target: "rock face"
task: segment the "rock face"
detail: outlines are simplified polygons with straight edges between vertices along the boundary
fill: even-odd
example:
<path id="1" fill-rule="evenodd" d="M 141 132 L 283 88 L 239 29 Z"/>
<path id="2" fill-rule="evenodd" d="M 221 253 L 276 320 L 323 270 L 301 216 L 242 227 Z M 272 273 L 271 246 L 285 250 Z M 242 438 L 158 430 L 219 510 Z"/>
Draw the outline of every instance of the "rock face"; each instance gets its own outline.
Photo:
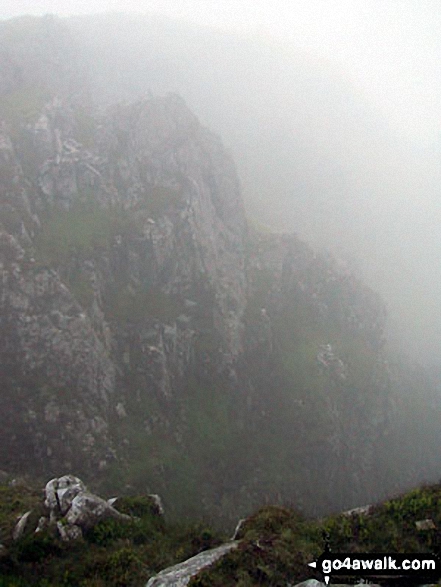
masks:
<path id="1" fill-rule="evenodd" d="M 6 375 L 0 394 L 0 467 L 8 471 L 53 474 L 62 467 L 117 485 L 121 480 L 140 489 L 155 487 L 173 504 L 193 502 L 192 513 L 206 511 L 235 518 L 263 500 L 294 499 L 302 507 L 347 507 L 370 500 L 379 481 L 373 474 L 376 443 L 388 426 L 388 374 L 382 359 L 384 308 L 376 296 L 330 259 L 318 256 L 295 236 L 260 234 L 248 229 L 235 166 L 218 137 L 206 130 L 178 96 L 146 99 L 97 111 L 89 104 L 80 66 L 66 67 L 60 75 L 60 92 L 53 91 L 57 72 L 48 72 L 48 96 L 34 104 L 29 117 L 0 106 L 0 360 Z M 26 92 L 26 68 L 16 53 L 0 62 L 3 98 Z M 61 511 L 73 511 L 84 492 L 75 479 L 66 487 L 49 487 L 49 501 L 58 495 Z M 78 87 L 74 97 L 66 98 L 75 79 Z"/>
<path id="2" fill-rule="evenodd" d="M 231 542 L 222 545 L 216 548 L 204 551 L 193 557 L 183 562 L 162 571 L 157 575 L 149 580 L 146 587 L 185 587 L 189 582 L 191 578 L 204 568 L 212 564 L 233 549 L 237 548 L 239 542 Z"/>
<path id="3" fill-rule="evenodd" d="M 71 109 L 54 100 L 27 133 L 26 139 L 45 158 L 35 166 L 36 185 L 32 190 L 27 184 L 17 155 L 6 135 L 3 141 L 2 205 L 8 206 L 11 220 L 0 234 L 2 260 L 2 354 L 9 374 L 19 372 L 10 383 L 10 388 L 22 389 L 23 402 L 15 407 L 23 424 L 17 434 L 12 431 L 17 415 L 10 418 L 11 433 L 7 435 L 13 447 L 22 445 L 32 433 L 36 439 L 33 449 L 36 460 L 80 466 L 86 452 L 89 465 L 105 467 L 115 456 L 108 430 L 112 416 L 125 417 L 125 396 L 117 392 L 116 372 L 129 371 L 140 352 L 145 358 L 138 367 L 145 386 L 164 399 L 178 392 L 175 381 L 184 376 L 191 362 L 195 336 L 194 315 L 199 311 L 216 332 L 222 366 L 232 365 L 243 347 L 243 327 L 240 320 L 245 305 L 244 240 L 246 235 L 243 209 L 236 175 L 218 140 L 205 131 L 177 97 L 113 110 L 101 122 L 96 140 L 100 155 L 92 155 L 71 137 Z M 73 234 L 69 235 L 63 223 L 78 220 L 78 230 L 88 215 L 91 220 L 87 245 Z M 41 221 L 47 209 L 57 225 L 54 233 L 48 220 Z M 12 446 L 4 445 L 2 459 L 7 465 Z M 13 184 L 21 199 L 12 198 L 6 180 Z M 132 322 L 131 306 L 142 315 Z M 103 256 L 98 253 L 101 246 L 107 249 Z M 110 328 L 118 320 L 118 330 Z"/>

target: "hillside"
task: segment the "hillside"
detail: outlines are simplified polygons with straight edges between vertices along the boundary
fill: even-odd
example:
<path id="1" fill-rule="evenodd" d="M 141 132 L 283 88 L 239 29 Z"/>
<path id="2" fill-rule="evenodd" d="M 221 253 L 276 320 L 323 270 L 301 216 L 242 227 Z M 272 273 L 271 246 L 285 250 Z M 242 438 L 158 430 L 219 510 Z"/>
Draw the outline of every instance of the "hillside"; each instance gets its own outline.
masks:
<path id="1" fill-rule="evenodd" d="M 0 57 L 0 256 L 1 361 L 5 373 L 0 393 L 0 470 L 46 478 L 72 469 L 97 489 L 113 492 L 129 490 L 160 493 L 172 518 L 208 518 L 222 527 L 260 505 L 290 503 L 308 514 L 321 514 L 358 505 L 437 472 L 436 427 L 439 405 L 421 409 L 421 419 L 429 414 L 435 426 L 412 437 L 402 427 L 403 413 L 413 416 L 412 402 L 397 410 L 396 390 L 405 384 L 409 399 L 420 380 L 389 364 L 384 350 L 386 310 L 379 296 L 328 255 L 319 255 L 295 235 L 258 231 L 247 222 L 235 164 L 219 137 L 204 127 L 180 96 L 151 97 L 101 106 L 94 101 L 83 48 L 64 24 L 53 18 L 17 20 L 0 26 L 5 48 Z M 396 457 L 401 448 L 417 444 L 409 463 Z"/>
<path id="2" fill-rule="evenodd" d="M 112 587 L 138 587 L 145 586 L 164 587 L 179 584 L 191 587 L 255 587 L 295 585 L 308 579 L 323 580 L 321 574 L 307 565 L 322 554 L 327 546 L 335 553 L 386 553 L 390 554 L 405 553 L 440 554 L 440 485 L 423 487 L 381 503 L 321 519 L 306 518 L 297 511 L 283 507 L 267 506 L 256 511 L 239 525 L 233 540 L 206 525 L 174 524 L 160 514 L 148 496 L 125 496 L 116 501 L 117 511 L 133 517 L 129 520 L 103 519 L 87 530 L 82 538 L 66 541 L 61 538 L 54 523 L 34 533 L 37 518 L 46 513 L 41 490 L 29 483 L 0 486 L 0 586 L 5 587 L 51 586 Z M 439 577 L 422 574 L 412 576 L 384 577 L 379 573 L 374 578 L 375 582 L 384 585 L 434 583 Z M 196 573 L 192 569 L 196 555 L 207 558 L 217 551 L 218 560 Z M 17 537 L 17 519 L 27 510 L 31 513 L 21 535 Z M 361 574 L 332 579 L 349 584 L 364 578 Z"/>

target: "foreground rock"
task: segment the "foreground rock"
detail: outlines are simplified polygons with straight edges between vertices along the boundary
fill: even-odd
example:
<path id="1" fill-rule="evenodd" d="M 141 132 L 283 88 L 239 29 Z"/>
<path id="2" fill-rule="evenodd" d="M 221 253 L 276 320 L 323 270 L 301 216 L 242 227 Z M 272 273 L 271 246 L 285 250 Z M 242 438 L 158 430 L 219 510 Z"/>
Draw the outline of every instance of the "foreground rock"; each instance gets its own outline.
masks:
<path id="1" fill-rule="evenodd" d="M 30 516 L 31 515 L 31 511 L 27 511 L 24 515 L 20 516 L 20 517 L 14 529 L 13 534 L 13 540 L 18 540 L 22 536 L 24 532 Z"/>
<path id="2" fill-rule="evenodd" d="M 347 517 L 361 515 L 366 516 L 370 514 L 372 510 L 372 505 L 366 505 L 364 506 L 363 506 L 344 511 L 342 514 L 343 515 Z"/>
<path id="3" fill-rule="evenodd" d="M 107 501 L 89 492 L 83 482 L 78 478 L 71 475 L 67 475 L 60 478 L 49 481 L 46 486 L 46 498 L 45 503 L 49 510 L 49 518 L 51 522 L 56 521 L 63 541 L 80 538 L 83 532 L 92 528 L 101 520 L 111 518 L 123 521 L 129 521 L 134 518 L 119 512 Z"/>
<path id="4" fill-rule="evenodd" d="M 229 542 L 216 548 L 204 551 L 183 562 L 162 571 L 157 575 L 149 580 L 146 587 L 185 587 L 189 582 L 191 578 L 204 568 L 212 564 L 232 550 L 237 548 L 239 541 Z"/>
<path id="5" fill-rule="evenodd" d="M 72 475 L 66 475 L 60 478 L 54 478 L 46 484 L 45 491 L 45 504 L 47 508 L 49 508 L 51 515 L 57 517 L 60 515 L 65 515 L 70 508 L 73 500 L 78 494 L 87 491 L 86 487 L 80 479 Z"/>
<path id="6" fill-rule="evenodd" d="M 72 475 L 66 475 L 59 478 L 54 478 L 45 485 L 45 507 L 48 514 L 39 518 L 37 527 L 33 531 L 37 533 L 48 528 L 56 528 L 57 532 L 63 541 L 77 540 L 83 537 L 83 532 L 89 530 L 102 520 L 111 518 L 121 521 L 130 521 L 135 518 L 118 511 L 107 501 L 88 491 L 84 483 L 78 478 Z M 32 512 L 28 512 L 21 516 L 13 532 L 13 539 L 17 540 L 23 536 Z"/>
<path id="7" fill-rule="evenodd" d="M 291 584 L 287 584 L 287 587 L 326 587 L 326 584 L 318 581 L 315 579 L 311 579 L 306 581 L 305 581 L 294 586 L 291 586 Z M 365 587 L 381 587 L 377 584 L 363 583 L 359 583 L 355 585 L 339 584 L 332 584 L 336 587 L 361 587 L 362 585 Z"/>

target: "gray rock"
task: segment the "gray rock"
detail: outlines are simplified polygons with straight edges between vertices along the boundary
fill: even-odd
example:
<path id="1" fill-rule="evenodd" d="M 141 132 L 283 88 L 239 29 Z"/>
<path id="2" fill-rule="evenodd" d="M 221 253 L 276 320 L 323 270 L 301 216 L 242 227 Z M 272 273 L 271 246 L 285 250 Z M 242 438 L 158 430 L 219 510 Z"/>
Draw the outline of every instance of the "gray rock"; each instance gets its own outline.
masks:
<path id="1" fill-rule="evenodd" d="M 45 490 L 46 497 L 45 504 L 49 509 L 57 514 L 65 515 L 71 506 L 73 500 L 79 493 L 87 491 L 87 489 L 83 482 L 78 478 L 72 475 L 66 475 L 62 477 L 53 479 L 47 483 Z"/>
<path id="2" fill-rule="evenodd" d="M 327 587 L 326 584 L 316 580 L 317 579 L 310 579 L 295 585 L 293 584 L 287 584 L 287 587 Z M 355 585 L 343 584 L 338 584 L 332 583 L 332 587 L 381 587 L 377 584 L 363 583 L 359 583 Z"/>
<path id="3" fill-rule="evenodd" d="M 236 540 L 239 534 L 239 533 L 243 526 L 246 520 L 247 519 L 243 518 L 239 520 L 234 531 L 232 538 L 232 540 Z"/>
<path id="4" fill-rule="evenodd" d="M 89 529 L 96 525 L 101 519 L 112 518 L 124 521 L 129 521 L 133 519 L 132 517 L 119 512 L 114 508 L 105 500 L 91 493 L 83 492 L 75 496 L 67 513 L 66 518 L 69 525 L 77 525 L 83 530 Z"/>
<path id="5" fill-rule="evenodd" d="M 30 510 L 20 517 L 14 529 L 12 534 L 13 540 L 17 540 L 21 538 L 25 530 L 32 510 Z"/>
<path id="6" fill-rule="evenodd" d="M 325 584 L 315 579 L 310 579 L 295 585 L 293 584 L 288 584 L 287 587 L 325 587 Z"/>
<path id="7" fill-rule="evenodd" d="M 239 542 L 236 541 L 224 544 L 216 548 L 204 551 L 193 557 L 183 562 L 162 571 L 157 575 L 149 580 L 146 587 L 184 587 L 189 584 L 190 579 L 196 575 L 199 571 L 213 563 L 238 546 Z"/>
<path id="8" fill-rule="evenodd" d="M 372 509 L 372 505 L 367 505 L 363 506 L 351 509 L 344 512 L 341 514 L 348 517 L 358 515 L 368 515 L 370 514 Z"/>
<path id="9" fill-rule="evenodd" d="M 162 501 L 159 495 L 155 494 L 149 494 L 148 497 L 150 497 L 156 506 L 160 515 L 164 515 L 164 509 Z"/>
<path id="10" fill-rule="evenodd" d="M 66 541 L 74 540 L 82 537 L 82 531 L 91 528 L 103 519 L 110 518 L 126 521 L 135 519 L 119 512 L 111 505 L 118 499 L 114 498 L 107 501 L 87 491 L 85 484 L 79 478 L 72 475 L 66 475 L 60 478 L 53 479 L 47 483 L 45 490 L 46 495 L 45 504 L 49 511 L 49 519 L 41 517 L 36 532 L 40 531 L 49 524 L 55 524 L 62 539 Z"/>
<path id="11" fill-rule="evenodd" d="M 125 409 L 124 405 L 122 402 L 118 402 L 116 406 L 115 410 L 119 418 L 125 418 L 127 417 L 127 413 Z"/>
<path id="12" fill-rule="evenodd" d="M 39 533 L 48 528 L 49 526 L 49 522 L 48 518 L 41 516 L 43 517 L 40 517 L 38 522 L 37 527 L 35 530 L 35 533 Z"/>
<path id="13" fill-rule="evenodd" d="M 65 542 L 70 542 L 70 541 L 82 539 L 83 536 L 81 528 L 77 525 L 63 524 L 60 520 L 57 524 L 57 528 L 61 538 Z"/>
<path id="14" fill-rule="evenodd" d="M 423 520 L 420 520 L 415 522 L 416 530 L 427 531 L 436 529 L 436 526 L 432 519 L 427 519 Z"/>
<path id="15" fill-rule="evenodd" d="M 184 305 L 186 309 L 192 309 L 196 308 L 198 304 L 194 301 L 189 299 L 185 299 L 184 301 Z"/>

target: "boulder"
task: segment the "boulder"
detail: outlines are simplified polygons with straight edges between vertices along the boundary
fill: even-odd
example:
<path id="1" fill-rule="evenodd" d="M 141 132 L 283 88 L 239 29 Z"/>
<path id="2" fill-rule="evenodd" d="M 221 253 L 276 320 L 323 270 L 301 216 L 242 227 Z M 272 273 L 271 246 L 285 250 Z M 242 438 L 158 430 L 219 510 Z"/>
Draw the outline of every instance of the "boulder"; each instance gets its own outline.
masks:
<path id="1" fill-rule="evenodd" d="M 187 586 L 191 578 L 195 576 L 199 571 L 213 563 L 238 546 L 239 542 L 233 541 L 222 545 L 216 548 L 204 551 L 183 562 L 168 568 L 162 571 L 157 575 L 149 580 L 146 587 L 183 587 Z"/>
<path id="2" fill-rule="evenodd" d="M 435 530 L 436 526 L 432 519 L 423 519 L 425 520 L 420 520 L 415 522 L 416 529 L 420 531 L 424 531 Z"/>
<path id="3" fill-rule="evenodd" d="M 247 519 L 243 518 L 239 520 L 236 526 L 232 537 L 231 540 L 235 540 L 240 537 L 238 536 L 241 534 L 239 534 L 243 527 Z"/>
<path id="4" fill-rule="evenodd" d="M 45 504 L 49 511 L 49 518 L 40 518 L 36 532 L 39 532 L 50 524 L 55 525 L 63 541 L 77 540 L 83 536 L 83 532 L 93 528 L 100 520 L 111 518 L 126 521 L 133 520 L 131 516 L 118 512 L 112 505 L 116 500 L 116 498 L 107 501 L 88 491 L 82 480 L 70 474 L 59 478 L 54 478 L 46 484 L 45 493 Z"/>
<path id="5" fill-rule="evenodd" d="M 26 528 L 29 518 L 31 514 L 31 510 L 19 517 L 19 519 L 14 529 L 12 534 L 13 540 L 17 540 L 21 538 Z"/>
<path id="6" fill-rule="evenodd" d="M 316 580 L 317 579 L 310 579 L 295 585 L 288 583 L 286 587 L 326 587 L 326 584 Z M 354 585 L 344 584 L 338 584 L 332 583 L 333 587 L 381 587 L 377 584 L 363 583 L 358 583 Z"/>
<path id="7" fill-rule="evenodd" d="M 372 505 L 367 505 L 355 508 L 343 512 L 342 515 L 349 517 L 359 515 L 368 515 L 371 513 L 372 509 Z"/>
<path id="8" fill-rule="evenodd" d="M 43 517 L 40 517 L 36 528 L 35 531 L 35 533 L 39 533 L 49 528 L 49 521 L 46 517 L 42 516 Z"/>
<path id="9" fill-rule="evenodd" d="M 60 520 L 57 524 L 57 528 L 61 538 L 63 541 L 67 542 L 80 539 L 83 537 L 82 531 L 80 527 L 76 525 L 63 524 Z"/>
<path id="10" fill-rule="evenodd" d="M 72 501 L 70 508 L 66 515 L 66 519 L 69 525 L 74 525 L 78 526 L 83 530 L 87 530 L 93 527 L 101 520 L 111 518 L 117 519 L 123 521 L 129 521 L 133 519 L 132 517 L 119 512 L 105 500 L 89 492 L 83 492 L 76 495 Z"/>
<path id="11" fill-rule="evenodd" d="M 155 494 L 149 494 L 148 497 L 150 497 L 154 503 L 157 508 L 158 514 L 160 515 L 164 515 L 164 509 L 162 501 L 159 495 Z"/>
<path id="12" fill-rule="evenodd" d="M 45 504 L 51 512 L 64 516 L 71 506 L 73 499 L 80 493 L 87 491 L 87 489 L 83 482 L 78 478 L 72 475 L 66 475 L 62 477 L 53 479 L 46 484 L 45 493 L 46 495 Z"/>
<path id="13" fill-rule="evenodd" d="M 120 512 L 112 506 L 119 498 L 113 498 L 106 500 L 88 491 L 84 483 L 78 478 L 72 475 L 66 475 L 59 478 L 54 478 L 47 483 L 45 489 L 45 506 L 48 513 L 44 516 L 40 516 L 37 523 L 35 516 L 33 530 L 35 534 L 51 528 L 56 529 L 59 535 L 64 542 L 81 539 L 84 532 L 89 530 L 102 520 L 111 518 L 124 522 L 139 519 Z M 28 529 L 32 511 L 29 511 L 19 517 L 13 532 L 13 540 L 19 540 Z M 158 495 L 149 495 L 147 503 L 156 509 L 158 516 L 163 514 L 162 502 Z"/>

